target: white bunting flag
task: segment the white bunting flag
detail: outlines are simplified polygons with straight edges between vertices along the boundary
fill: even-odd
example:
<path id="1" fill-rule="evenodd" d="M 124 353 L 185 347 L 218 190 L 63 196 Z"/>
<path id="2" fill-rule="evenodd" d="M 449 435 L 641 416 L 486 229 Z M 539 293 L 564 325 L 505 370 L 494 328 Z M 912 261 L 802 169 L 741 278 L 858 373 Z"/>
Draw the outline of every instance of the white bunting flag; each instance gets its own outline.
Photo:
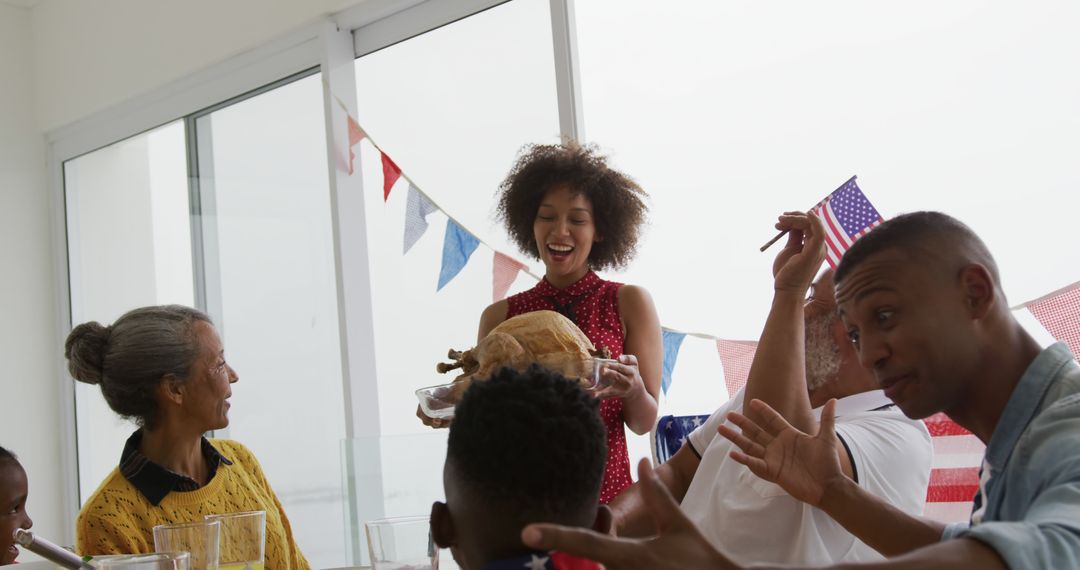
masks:
<path id="1" fill-rule="evenodd" d="M 405 219 L 404 240 L 404 247 L 403 254 L 409 251 L 426 231 L 429 225 L 426 219 L 427 215 L 438 210 L 437 206 L 432 202 L 416 187 L 410 184 L 408 190 Z"/>

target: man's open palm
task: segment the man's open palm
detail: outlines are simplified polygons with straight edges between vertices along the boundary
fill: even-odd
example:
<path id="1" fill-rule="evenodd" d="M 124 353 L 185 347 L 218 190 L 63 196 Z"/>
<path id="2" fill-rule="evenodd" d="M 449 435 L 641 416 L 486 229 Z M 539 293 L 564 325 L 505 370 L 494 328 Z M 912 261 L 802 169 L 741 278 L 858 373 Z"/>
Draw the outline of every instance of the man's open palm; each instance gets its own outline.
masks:
<path id="1" fill-rule="evenodd" d="M 819 506 L 828 483 L 838 477 L 844 477 L 837 455 L 837 438 L 834 431 L 835 400 L 830 400 L 822 411 L 818 435 L 811 436 L 793 428 L 779 413 L 763 402 L 753 399 L 749 408 L 763 421 L 762 425 L 739 413 L 730 413 L 727 418 L 742 430 L 740 434 L 724 424 L 720 426 L 718 432 L 743 451 L 731 451 L 731 458 L 747 466 L 755 475 L 778 485 L 795 498 L 813 506 Z"/>

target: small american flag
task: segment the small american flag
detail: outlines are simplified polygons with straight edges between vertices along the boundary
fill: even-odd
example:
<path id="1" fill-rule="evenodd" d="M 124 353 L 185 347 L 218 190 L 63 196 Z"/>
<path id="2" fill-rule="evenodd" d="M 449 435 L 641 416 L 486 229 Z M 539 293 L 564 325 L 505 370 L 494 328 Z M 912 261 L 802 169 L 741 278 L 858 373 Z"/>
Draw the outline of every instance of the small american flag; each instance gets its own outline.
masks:
<path id="1" fill-rule="evenodd" d="M 1026 304 L 1027 308 L 1056 340 L 1065 342 L 1073 354 L 1080 360 L 1080 281 L 1061 290 Z"/>
<path id="2" fill-rule="evenodd" d="M 882 217 L 859 188 L 854 176 L 826 197 L 811 210 L 821 217 L 826 227 L 827 261 L 834 270 L 844 253 L 855 241 L 883 222 Z"/>

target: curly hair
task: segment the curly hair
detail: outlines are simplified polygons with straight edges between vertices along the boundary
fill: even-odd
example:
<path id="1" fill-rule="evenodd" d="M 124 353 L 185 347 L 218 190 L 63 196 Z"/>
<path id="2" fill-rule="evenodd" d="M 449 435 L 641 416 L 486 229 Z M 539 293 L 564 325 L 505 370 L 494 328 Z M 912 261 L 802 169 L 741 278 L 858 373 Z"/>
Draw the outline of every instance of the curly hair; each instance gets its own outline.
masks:
<path id="1" fill-rule="evenodd" d="M 598 413 L 598 401 L 575 383 L 548 369 L 535 364 L 523 372 L 504 367 L 485 381 L 474 381 L 457 405 L 448 438 L 447 461 L 462 486 L 507 517 L 522 523 L 539 520 L 570 522 L 595 508 L 598 501 L 607 454 L 606 429 Z"/>
<path id="2" fill-rule="evenodd" d="M 644 200 L 649 196 L 633 179 L 609 166 L 606 159 L 594 145 L 582 145 L 570 142 L 562 145 L 525 145 L 508 175 L 499 186 L 496 213 L 498 219 L 503 222 L 512 240 L 527 255 L 540 260 L 533 226 L 541 201 L 548 192 L 560 186 L 567 186 L 576 195 L 584 195 L 592 205 L 597 235 L 603 239 L 593 244 L 588 260 L 592 269 L 624 268 L 634 256 L 648 209 Z"/>

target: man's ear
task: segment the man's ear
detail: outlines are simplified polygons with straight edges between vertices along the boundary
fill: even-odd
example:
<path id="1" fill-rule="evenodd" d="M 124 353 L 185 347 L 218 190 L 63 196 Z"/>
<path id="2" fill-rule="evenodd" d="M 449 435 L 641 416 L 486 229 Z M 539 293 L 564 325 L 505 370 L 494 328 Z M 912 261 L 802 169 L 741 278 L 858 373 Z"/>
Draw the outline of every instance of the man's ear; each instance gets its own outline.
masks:
<path id="1" fill-rule="evenodd" d="M 614 535 L 613 520 L 613 513 L 607 505 L 599 505 L 593 525 L 592 529 L 597 532 L 603 534 L 610 534 Z"/>
<path id="2" fill-rule="evenodd" d="M 183 382 L 173 374 L 170 373 L 163 376 L 158 385 L 159 396 L 165 399 L 165 401 L 174 403 L 178 405 L 182 404 L 185 392 L 185 387 Z"/>
<path id="3" fill-rule="evenodd" d="M 438 547 L 444 549 L 456 545 L 456 533 L 451 513 L 447 505 L 442 502 L 437 501 L 433 503 L 430 516 L 430 529 L 433 540 Z"/>
<path id="4" fill-rule="evenodd" d="M 973 318 L 980 319 L 986 316 L 995 304 L 997 295 L 996 286 L 990 271 L 984 266 L 980 264 L 972 264 L 961 269 L 959 280 L 967 309 Z"/>
<path id="5" fill-rule="evenodd" d="M 842 359 L 846 359 L 854 355 L 854 347 L 849 336 L 846 328 L 841 318 L 836 318 L 831 324 L 829 329 L 831 336 L 836 348 Z"/>

